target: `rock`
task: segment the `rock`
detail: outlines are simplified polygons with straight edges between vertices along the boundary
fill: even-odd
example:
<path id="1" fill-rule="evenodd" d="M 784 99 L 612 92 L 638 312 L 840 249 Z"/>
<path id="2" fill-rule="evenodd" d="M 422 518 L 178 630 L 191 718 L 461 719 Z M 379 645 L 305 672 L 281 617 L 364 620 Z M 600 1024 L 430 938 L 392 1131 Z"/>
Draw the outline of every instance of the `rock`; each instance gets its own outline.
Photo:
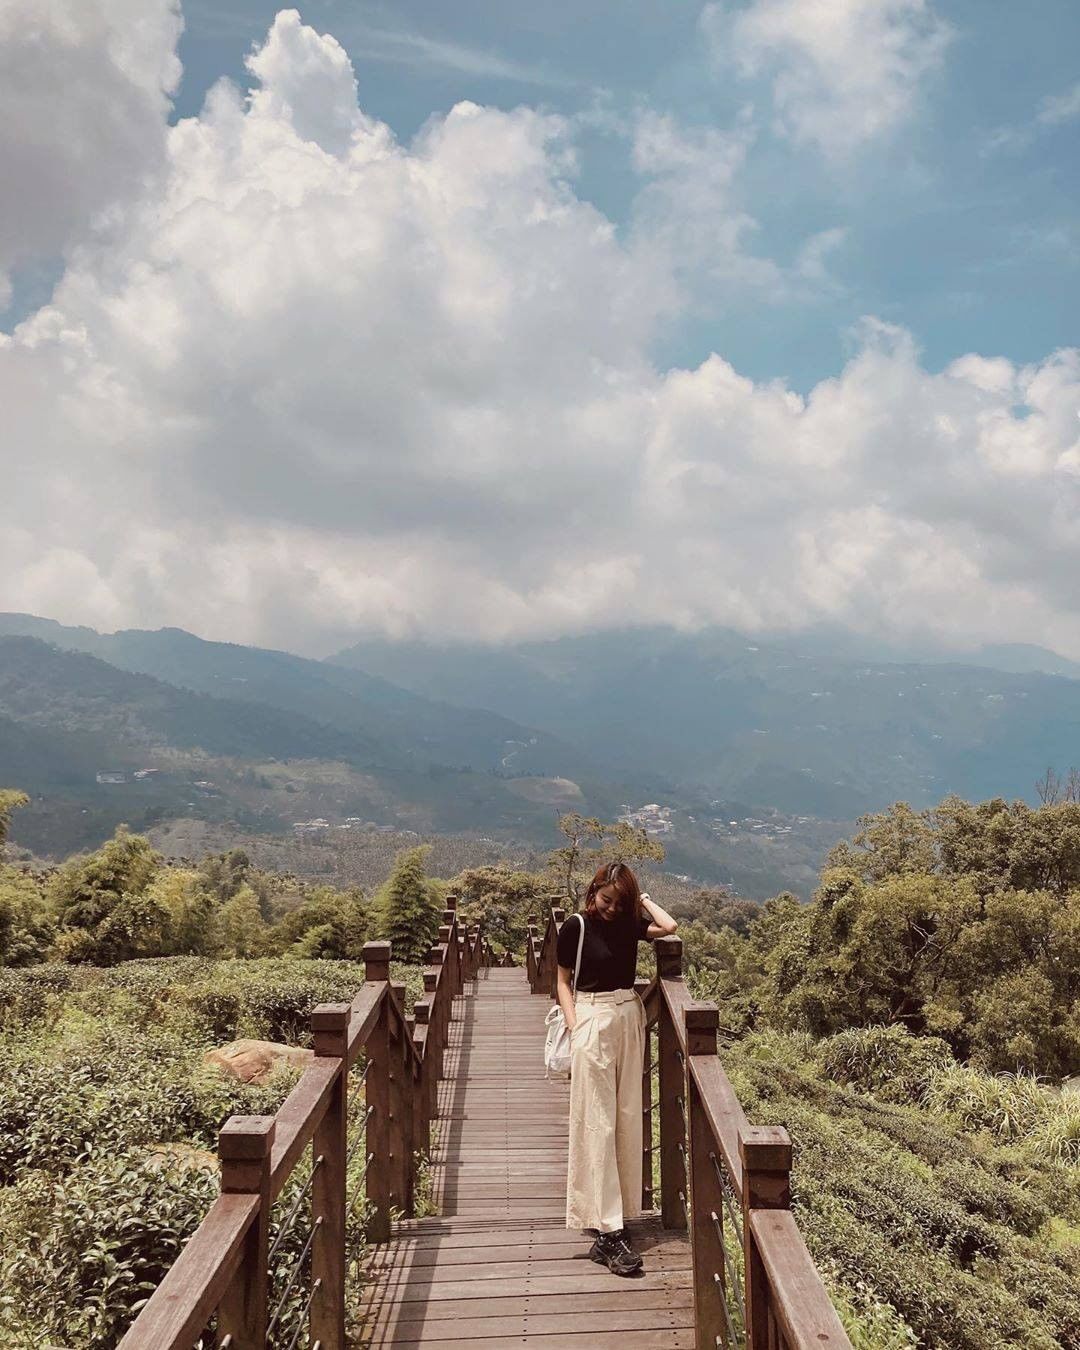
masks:
<path id="1" fill-rule="evenodd" d="M 183 1142 L 158 1143 L 150 1147 L 147 1157 L 151 1165 L 157 1170 L 168 1162 L 173 1162 L 182 1167 L 208 1172 L 218 1172 L 220 1162 L 214 1153 Z"/>
<path id="2" fill-rule="evenodd" d="M 278 1063 L 284 1061 L 294 1065 L 302 1071 L 314 1057 L 315 1051 L 273 1042 L 248 1039 L 240 1039 L 221 1048 L 208 1051 L 203 1057 L 203 1063 L 214 1066 L 245 1083 L 262 1083 Z"/>

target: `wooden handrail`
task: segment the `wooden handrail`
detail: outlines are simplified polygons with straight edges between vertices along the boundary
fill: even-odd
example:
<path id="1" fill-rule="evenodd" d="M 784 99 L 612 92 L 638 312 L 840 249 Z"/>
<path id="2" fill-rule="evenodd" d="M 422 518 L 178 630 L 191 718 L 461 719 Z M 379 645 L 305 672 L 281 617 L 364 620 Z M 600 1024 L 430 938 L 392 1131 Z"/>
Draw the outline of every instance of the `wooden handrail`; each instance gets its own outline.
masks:
<path id="1" fill-rule="evenodd" d="M 217 1314 L 219 1340 L 228 1334 L 230 1350 L 263 1350 L 267 1334 L 268 1240 L 270 1210 L 310 1143 L 313 1157 L 310 1179 L 310 1269 L 306 1302 L 310 1339 L 324 1350 L 344 1350 L 346 1173 L 350 1069 L 364 1056 L 365 1155 L 378 1161 L 362 1169 L 366 1198 L 373 1211 L 366 1237 L 377 1241 L 389 1236 L 392 1207 L 411 1217 L 418 1154 L 426 1158 L 454 999 L 494 956 L 479 924 L 464 932 L 457 919 L 457 898 L 450 895 L 412 1017 L 404 1013 L 404 986 L 389 981 L 390 943 L 364 944 L 365 982 L 351 1003 L 319 1005 L 311 1014 L 315 1056 L 273 1117 L 231 1117 L 221 1130 L 222 1192 L 121 1341 L 121 1350 L 189 1350 Z"/>
<path id="2" fill-rule="evenodd" d="M 672 937 L 655 940 L 657 976 L 634 986 L 646 1008 L 647 1034 L 643 1081 L 643 1208 L 654 1208 L 652 1157 L 657 1148 L 660 1154 L 660 1210 L 664 1226 L 687 1230 L 692 1252 L 697 1347 L 761 1350 L 851 1350 L 851 1346 L 790 1210 L 791 1141 L 785 1129 L 751 1125 L 720 1061 L 717 1044 L 718 1008 L 714 1002 L 693 1000 L 682 976 L 682 939 Z M 554 994 L 555 947 L 564 912 L 552 904 L 540 939 L 537 923 L 530 921 L 526 949 L 526 970 L 532 992 Z M 652 1101 L 652 1067 L 658 1068 L 659 1102 Z M 742 1278 L 734 1256 L 741 1252 Z"/>

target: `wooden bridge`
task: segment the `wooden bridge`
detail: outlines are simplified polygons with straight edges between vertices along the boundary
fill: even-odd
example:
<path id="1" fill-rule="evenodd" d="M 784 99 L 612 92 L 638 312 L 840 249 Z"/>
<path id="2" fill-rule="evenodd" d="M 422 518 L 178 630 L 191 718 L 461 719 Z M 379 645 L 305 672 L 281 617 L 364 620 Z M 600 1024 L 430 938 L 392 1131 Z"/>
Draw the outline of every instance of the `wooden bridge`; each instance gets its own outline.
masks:
<path id="1" fill-rule="evenodd" d="M 343 1350 L 347 1347 L 440 1347 L 444 1350 L 587 1347 L 720 1347 L 737 1350 L 851 1350 L 789 1209 L 791 1146 L 785 1130 L 748 1124 L 717 1055 L 717 1008 L 691 999 L 682 979 L 680 939 L 657 941 L 657 978 L 637 985 L 650 1021 L 643 1075 L 643 1217 L 629 1224 L 646 1267 L 638 1277 L 621 1278 L 587 1259 L 588 1239 L 564 1226 L 569 1086 L 545 1079 L 542 1062 L 543 1024 L 555 986 L 555 942 L 564 911 L 552 907 L 542 932 L 530 924 L 524 968 L 497 964 L 480 930 L 462 931 L 451 899 L 412 1016 L 405 1015 L 405 986 L 389 982 L 389 943 L 365 945 L 366 981 L 351 1004 L 322 1005 L 311 1015 L 316 1057 L 274 1117 L 233 1117 L 219 1135 L 222 1194 L 121 1342 L 121 1350 Z"/>

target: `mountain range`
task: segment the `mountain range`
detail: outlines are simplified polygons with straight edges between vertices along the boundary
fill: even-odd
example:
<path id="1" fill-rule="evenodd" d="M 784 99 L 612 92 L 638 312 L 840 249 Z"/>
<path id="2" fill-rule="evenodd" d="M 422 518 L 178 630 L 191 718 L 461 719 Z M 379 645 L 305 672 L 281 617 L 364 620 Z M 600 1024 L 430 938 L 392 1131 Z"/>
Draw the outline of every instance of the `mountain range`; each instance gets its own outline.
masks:
<path id="1" fill-rule="evenodd" d="M 1036 670 L 1039 648 L 998 649 L 1012 671 L 954 660 L 882 660 L 859 654 L 866 644 L 814 634 L 804 638 L 752 638 L 720 628 L 686 635 L 669 629 L 637 629 L 494 648 L 387 642 L 373 637 L 331 659 L 385 677 L 418 693 L 457 704 L 466 700 L 558 733 L 622 779 L 668 780 L 686 791 L 830 818 L 849 818 L 901 798 L 925 807 L 952 791 L 974 797 L 998 795 L 1032 798 L 1036 780 L 1048 765 L 1080 762 L 1080 678 Z M 1080 666 L 1043 652 L 1042 664 L 1080 676 Z"/>
<path id="2" fill-rule="evenodd" d="M 946 794 L 1034 798 L 1036 781 L 1049 765 L 1063 771 L 1080 758 L 1080 666 L 1037 648 L 1000 648 L 956 660 L 935 651 L 920 660 L 841 634 L 752 638 L 720 628 L 691 634 L 660 628 L 625 630 L 499 647 L 392 642 L 373 636 L 325 660 L 201 639 L 176 628 L 105 634 L 28 615 L 0 614 L 0 784 L 26 788 L 35 800 L 16 820 L 15 839 L 47 855 L 93 844 L 121 818 L 138 828 L 185 816 L 271 833 L 322 821 L 440 833 L 473 832 L 553 847 L 555 815 L 569 808 L 611 819 L 622 811 L 664 837 L 670 867 L 704 880 L 729 882 L 750 895 L 810 887 L 820 854 L 859 814 L 898 799 L 929 806 Z"/>

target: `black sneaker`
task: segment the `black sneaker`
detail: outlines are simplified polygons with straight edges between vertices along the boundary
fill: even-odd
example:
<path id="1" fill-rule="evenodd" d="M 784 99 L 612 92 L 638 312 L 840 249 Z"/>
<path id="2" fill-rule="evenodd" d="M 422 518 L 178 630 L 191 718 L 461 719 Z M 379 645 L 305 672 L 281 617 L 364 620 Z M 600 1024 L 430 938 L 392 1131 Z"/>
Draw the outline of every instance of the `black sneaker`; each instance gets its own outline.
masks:
<path id="1" fill-rule="evenodd" d="M 643 1262 L 641 1256 L 633 1250 L 629 1243 L 626 1229 L 615 1232 L 600 1233 L 590 1249 L 589 1258 L 598 1263 L 607 1265 L 613 1273 L 624 1276 L 635 1274 L 642 1269 Z"/>

